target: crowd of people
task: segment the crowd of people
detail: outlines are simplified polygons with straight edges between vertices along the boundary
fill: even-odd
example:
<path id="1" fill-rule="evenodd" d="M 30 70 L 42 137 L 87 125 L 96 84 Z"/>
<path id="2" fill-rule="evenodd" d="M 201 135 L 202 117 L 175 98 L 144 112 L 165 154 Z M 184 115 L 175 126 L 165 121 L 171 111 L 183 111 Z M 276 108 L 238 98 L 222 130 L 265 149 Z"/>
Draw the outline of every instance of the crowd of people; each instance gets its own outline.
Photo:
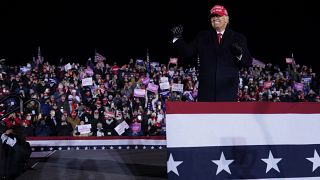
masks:
<path id="1" fill-rule="evenodd" d="M 36 99 L 42 104 L 39 113 L 35 104 L 31 104 L 24 112 L 14 112 L 0 120 L 7 129 L 16 126 L 20 127 L 20 131 L 26 136 L 144 136 L 165 135 L 166 120 L 165 115 L 166 110 L 165 101 L 184 101 L 188 102 L 197 101 L 198 79 L 198 67 L 190 65 L 184 67 L 178 66 L 177 61 L 170 61 L 170 64 L 161 64 L 157 62 L 149 62 L 149 60 L 136 60 L 130 59 L 128 63 L 119 65 L 115 62 L 109 63 L 99 55 L 93 60 L 89 60 L 85 66 L 78 63 L 54 65 L 48 62 L 34 61 L 25 65 L 10 66 L 2 64 L 0 68 L 0 99 L 13 93 L 18 94 L 23 100 Z M 282 69 L 278 66 L 270 63 L 264 67 L 256 66 L 241 69 L 239 82 L 238 97 L 239 102 L 247 101 L 290 102 L 320 102 L 319 95 L 320 84 L 318 75 L 309 67 L 293 63 Z M 0 105 L 0 116 L 4 115 L 8 109 L 8 105 L 3 102 Z M 126 130 L 119 132 L 121 128 Z"/>

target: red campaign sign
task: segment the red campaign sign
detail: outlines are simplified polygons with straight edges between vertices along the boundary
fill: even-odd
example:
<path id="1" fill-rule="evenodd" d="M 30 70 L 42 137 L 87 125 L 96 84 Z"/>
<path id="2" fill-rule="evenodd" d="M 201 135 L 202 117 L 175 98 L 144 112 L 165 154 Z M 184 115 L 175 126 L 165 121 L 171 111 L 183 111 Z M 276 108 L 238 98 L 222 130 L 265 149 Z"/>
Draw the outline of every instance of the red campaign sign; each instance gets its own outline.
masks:
<path id="1" fill-rule="evenodd" d="M 265 82 L 264 83 L 264 88 L 270 88 L 272 86 L 272 82 L 271 81 L 267 81 Z"/>
<path id="2" fill-rule="evenodd" d="M 140 132 L 141 130 L 141 123 L 135 123 L 131 124 L 131 126 L 132 132 Z"/>
<path id="3" fill-rule="evenodd" d="M 169 63 L 172 64 L 177 64 L 178 62 L 178 58 L 170 58 L 170 59 Z"/>
<path id="4" fill-rule="evenodd" d="M 158 91 L 159 86 L 151 83 L 149 83 L 147 89 L 147 90 L 152 92 L 157 93 Z"/>
<path id="5" fill-rule="evenodd" d="M 286 58 L 286 63 L 291 64 L 293 63 L 293 58 Z"/>
<path id="6" fill-rule="evenodd" d="M 294 89 L 296 89 L 298 91 L 303 91 L 304 85 L 303 83 L 294 82 Z"/>

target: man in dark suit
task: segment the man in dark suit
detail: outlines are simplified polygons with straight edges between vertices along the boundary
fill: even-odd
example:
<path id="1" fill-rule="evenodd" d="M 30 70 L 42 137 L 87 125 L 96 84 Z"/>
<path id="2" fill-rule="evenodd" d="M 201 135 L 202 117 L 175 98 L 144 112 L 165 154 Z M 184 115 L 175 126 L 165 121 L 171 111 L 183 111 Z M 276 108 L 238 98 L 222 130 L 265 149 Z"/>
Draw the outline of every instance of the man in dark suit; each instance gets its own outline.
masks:
<path id="1" fill-rule="evenodd" d="M 0 133 L 1 137 L 1 141 L 0 146 L 1 144 L 0 157 L 1 161 L 0 162 L 0 178 L 3 179 L 14 179 L 16 178 L 24 172 L 28 166 L 28 162 L 31 155 L 31 150 L 30 143 L 26 141 L 22 134 L 17 126 L 14 126 L 9 129 L 5 130 L 4 132 Z"/>
<path id="2" fill-rule="evenodd" d="M 247 47 L 246 38 L 241 34 L 232 30 L 228 27 L 229 21 L 228 11 L 222 5 L 216 5 L 210 10 L 210 14 L 209 16 L 212 27 L 208 30 L 200 32 L 197 36 L 194 41 L 189 44 L 185 43 L 182 37 L 183 28 L 181 25 L 173 28 L 172 31 L 174 37 L 173 42 L 174 47 L 182 57 L 193 57 L 198 55 L 200 60 L 199 78 L 198 101 L 206 102 L 225 101 L 229 102 L 232 101 L 237 101 L 239 77 L 239 71 L 242 66 L 251 66 L 252 62 L 252 58 Z"/>

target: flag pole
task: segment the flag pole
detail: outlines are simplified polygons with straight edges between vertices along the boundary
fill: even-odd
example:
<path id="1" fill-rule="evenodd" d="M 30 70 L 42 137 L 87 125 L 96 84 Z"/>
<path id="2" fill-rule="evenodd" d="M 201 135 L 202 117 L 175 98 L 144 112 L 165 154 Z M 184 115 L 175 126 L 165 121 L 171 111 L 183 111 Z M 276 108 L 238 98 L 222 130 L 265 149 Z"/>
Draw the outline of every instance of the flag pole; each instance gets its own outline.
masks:
<path id="1" fill-rule="evenodd" d="M 146 70 L 149 75 L 150 67 L 151 69 L 150 64 L 150 59 L 149 54 L 149 50 L 147 47 L 146 58 Z"/>
<path id="2" fill-rule="evenodd" d="M 292 66 L 295 70 L 296 66 L 296 65 L 293 52 L 291 53 L 292 61 Z"/>
<path id="3" fill-rule="evenodd" d="M 147 47 L 146 58 L 147 63 L 149 63 L 149 59 L 150 61 L 149 56 L 149 51 Z"/>

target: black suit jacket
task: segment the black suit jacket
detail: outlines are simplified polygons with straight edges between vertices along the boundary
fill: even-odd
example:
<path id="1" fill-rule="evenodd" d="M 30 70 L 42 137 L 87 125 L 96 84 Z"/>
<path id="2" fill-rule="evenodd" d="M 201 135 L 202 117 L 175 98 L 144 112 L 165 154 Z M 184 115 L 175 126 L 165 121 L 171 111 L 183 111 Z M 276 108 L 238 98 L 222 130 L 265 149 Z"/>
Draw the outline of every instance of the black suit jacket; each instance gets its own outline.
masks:
<path id="1" fill-rule="evenodd" d="M 246 38 L 241 34 L 231 30 L 232 29 L 227 28 L 224 33 L 220 44 L 218 43 L 217 32 L 212 28 L 208 30 L 200 32 L 197 36 L 194 41 L 189 44 L 185 43 L 182 38 L 178 39 L 174 44 L 174 46 L 182 57 L 190 57 L 198 55 L 200 59 L 199 79 L 198 100 L 203 102 L 226 101 L 237 101 L 238 86 L 239 80 L 239 71 L 242 66 L 251 66 L 252 62 L 252 59 L 247 46 Z M 237 42 L 243 49 L 242 59 L 238 61 L 237 57 L 233 54 L 231 48 L 233 43 Z"/>
<path id="2" fill-rule="evenodd" d="M 51 133 L 50 135 L 55 136 L 57 136 L 58 128 L 61 124 L 61 122 L 60 118 L 59 118 L 56 116 L 55 115 L 56 125 L 53 120 L 49 115 L 46 119 L 46 124 L 50 127 Z"/>

